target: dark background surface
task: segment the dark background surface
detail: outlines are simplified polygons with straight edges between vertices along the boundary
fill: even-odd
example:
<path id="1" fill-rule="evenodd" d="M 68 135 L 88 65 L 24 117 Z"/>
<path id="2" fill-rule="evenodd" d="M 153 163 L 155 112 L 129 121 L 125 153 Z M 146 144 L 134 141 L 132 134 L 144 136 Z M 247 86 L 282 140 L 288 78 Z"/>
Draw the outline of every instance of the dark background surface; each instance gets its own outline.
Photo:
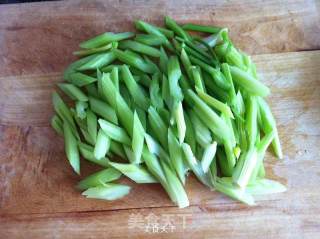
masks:
<path id="1" fill-rule="evenodd" d="M 49 1 L 55 1 L 53 0 L 0 0 L 0 4 L 3 4 L 16 3 L 32 2 L 36 2 Z"/>

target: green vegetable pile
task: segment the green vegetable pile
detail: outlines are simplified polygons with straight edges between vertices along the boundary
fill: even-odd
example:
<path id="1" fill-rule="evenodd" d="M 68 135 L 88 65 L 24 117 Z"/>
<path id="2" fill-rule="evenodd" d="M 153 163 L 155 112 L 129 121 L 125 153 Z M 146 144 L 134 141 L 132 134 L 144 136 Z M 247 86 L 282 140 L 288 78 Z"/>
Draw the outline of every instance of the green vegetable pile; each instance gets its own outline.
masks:
<path id="1" fill-rule="evenodd" d="M 121 198 L 130 192 L 130 186 L 115 182 L 123 175 L 138 183 L 160 183 L 166 191 L 172 201 L 180 207 L 185 207 L 190 204 L 184 187 L 187 175 L 191 172 L 207 187 L 250 205 L 254 204 L 254 195 L 281 192 L 285 191 L 285 187 L 279 183 L 265 178 L 265 170 L 263 161 L 266 150 L 271 143 L 277 157 L 281 158 L 282 154 L 275 120 L 268 105 L 264 99 L 270 92 L 269 88 L 259 81 L 256 72 L 256 68 L 250 57 L 236 48 L 228 37 L 228 30 L 224 28 L 188 24 L 181 26 L 169 17 L 165 17 L 165 28 L 155 26 L 140 20 L 135 22 L 136 29 L 143 33 L 136 34 L 131 32 L 118 33 L 106 32 L 80 44 L 81 50 L 74 52 L 80 59 L 72 63 L 64 72 L 65 83 L 58 83 L 59 89 L 73 101 L 72 108 L 67 105 L 57 92 L 53 92 L 53 105 L 56 113 L 51 120 L 52 127 L 64 137 L 66 155 L 75 172 L 80 175 L 80 155 L 85 159 L 104 168 L 80 181 L 77 186 L 87 198 L 111 200 Z"/>

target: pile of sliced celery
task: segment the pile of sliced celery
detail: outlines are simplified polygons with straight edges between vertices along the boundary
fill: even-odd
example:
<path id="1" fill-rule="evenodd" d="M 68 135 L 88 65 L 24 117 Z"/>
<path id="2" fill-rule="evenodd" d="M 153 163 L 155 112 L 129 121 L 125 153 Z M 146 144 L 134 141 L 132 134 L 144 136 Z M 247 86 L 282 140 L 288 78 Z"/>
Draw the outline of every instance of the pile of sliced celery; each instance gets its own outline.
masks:
<path id="1" fill-rule="evenodd" d="M 271 92 L 258 78 L 255 66 L 250 57 L 236 48 L 228 37 L 228 30 L 224 28 L 188 24 L 181 26 L 169 17 L 165 17 L 165 28 L 155 26 L 140 20 L 135 22 L 135 26 L 141 33 L 130 32 L 118 33 L 106 32 L 80 44 L 81 50 L 74 52 L 80 59 L 72 63 L 64 72 L 65 82 L 58 85 L 62 92 L 73 101 L 71 108 L 64 102 L 58 93 L 53 93 L 53 103 L 56 114 L 52 119 L 52 127 L 64 137 L 66 155 L 75 172 L 80 175 L 80 156 L 94 164 L 100 165 L 103 169 L 81 180 L 77 186 L 87 198 L 111 200 L 120 198 L 129 193 L 130 187 L 115 181 L 124 176 L 138 183 L 160 183 L 166 191 L 172 201 L 180 207 L 185 207 L 190 204 L 185 190 L 186 178 L 192 172 L 198 180 L 208 187 L 250 205 L 254 204 L 254 196 L 285 191 L 285 187 L 279 183 L 265 178 L 264 155 L 270 143 L 278 159 L 282 157 L 280 143 L 275 121 L 270 109 L 264 98 Z M 208 37 L 200 37 L 196 32 L 208 33 Z"/>

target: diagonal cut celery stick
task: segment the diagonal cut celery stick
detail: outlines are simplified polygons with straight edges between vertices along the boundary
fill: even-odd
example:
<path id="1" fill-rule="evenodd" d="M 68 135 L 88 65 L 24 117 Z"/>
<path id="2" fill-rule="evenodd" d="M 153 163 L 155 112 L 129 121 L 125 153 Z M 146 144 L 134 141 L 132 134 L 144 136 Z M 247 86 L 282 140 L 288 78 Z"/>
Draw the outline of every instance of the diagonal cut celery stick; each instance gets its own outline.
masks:
<path id="1" fill-rule="evenodd" d="M 77 185 L 77 188 L 81 190 L 84 190 L 93 187 L 101 185 L 103 185 L 103 183 L 111 182 L 116 180 L 120 178 L 122 174 L 117 170 L 113 168 L 107 168 L 92 174 L 89 176 L 80 181 Z"/>
<path id="2" fill-rule="evenodd" d="M 138 115 L 136 111 L 134 113 L 133 125 L 132 142 L 132 150 L 134 154 L 134 162 L 135 164 L 139 164 L 141 161 L 142 153 L 144 145 L 144 141 L 145 135 L 144 137 L 145 132 L 144 128 L 142 125 Z"/>
<path id="3" fill-rule="evenodd" d="M 86 196 L 88 198 L 100 199 L 105 200 L 114 200 L 119 199 L 123 197 L 129 193 L 130 189 L 130 187 L 126 185 L 117 184 L 111 183 L 105 183 L 105 184 L 94 187 L 92 187 L 83 192 L 82 195 Z"/>
<path id="4" fill-rule="evenodd" d="M 80 175 L 80 158 L 76 139 L 72 132 L 71 128 L 68 122 L 64 120 L 63 124 L 63 128 L 65 147 L 65 151 L 70 164 L 75 172 Z"/>
<path id="5" fill-rule="evenodd" d="M 129 178 L 137 183 L 156 183 L 158 182 L 147 170 L 143 165 L 131 164 L 126 164 L 110 162 L 110 165 L 116 169 L 118 170 Z"/>
<path id="6" fill-rule="evenodd" d="M 201 161 L 201 166 L 205 174 L 206 173 L 209 171 L 209 168 L 215 156 L 217 147 L 217 143 L 215 140 L 214 142 L 206 147 L 203 154 Z"/>
<path id="7" fill-rule="evenodd" d="M 106 32 L 102 34 L 83 42 L 79 45 L 80 47 L 85 49 L 96 48 L 109 43 L 123 40 L 129 38 L 133 37 L 135 34 L 131 32 L 116 33 L 110 32 Z"/>
<path id="8" fill-rule="evenodd" d="M 131 141 L 125 130 L 120 127 L 105 120 L 101 119 L 99 119 L 98 122 L 100 126 L 105 133 L 107 135 L 112 139 L 118 142 L 122 143 L 126 145 L 131 145 Z"/>
<path id="9" fill-rule="evenodd" d="M 111 139 L 104 133 L 102 129 L 99 129 L 97 136 L 97 138 L 96 143 L 94 149 L 94 156 L 96 159 L 100 159 L 104 158 L 108 151 L 110 147 Z"/>
<path id="10" fill-rule="evenodd" d="M 170 128 L 169 127 L 168 134 L 168 145 L 170 158 L 173 166 L 181 182 L 184 184 L 185 184 L 186 177 L 185 179 L 186 166 L 184 164 L 183 158 L 182 155 L 182 150 L 180 144 L 174 134 Z"/>

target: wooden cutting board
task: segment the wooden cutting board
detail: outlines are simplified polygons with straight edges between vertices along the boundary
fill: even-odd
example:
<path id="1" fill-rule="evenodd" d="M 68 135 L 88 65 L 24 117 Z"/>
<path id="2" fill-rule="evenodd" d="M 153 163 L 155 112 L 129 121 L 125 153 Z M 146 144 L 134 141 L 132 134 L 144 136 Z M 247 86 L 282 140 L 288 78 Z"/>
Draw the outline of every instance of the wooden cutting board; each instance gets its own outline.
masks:
<path id="1" fill-rule="evenodd" d="M 208 0 L 158 1 L 137 0 L 111 1 L 64 1 L 0 6 L 0 238 L 291 238 L 320 238 L 320 149 L 320 36 L 319 1 L 212 1 Z M 211 192 L 191 177 L 186 188 L 192 206 L 185 209 L 179 209 L 173 205 L 159 185 L 135 185 L 127 180 L 123 180 L 134 188 L 128 196 L 120 200 L 112 202 L 85 199 L 74 187 L 79 178 L 72 171 L 66 160 L 62 141 L 49 126 L 49 120 L 53 113 L 51 105 L 51 95 L 56 83 L 61 81 L 61 71 L 75 58 L 71 55 L 80 41 L 105 31 L 123 31 L 132 29 L 132 21 L 141 18 L 161 25 L 163 15 L 169 15 L 179 22 L 193 22 L 226 26 L 230 29 L 231 37 L 239 48 L 253 55 L 262 81 L 271 88 L 272 94 L 268 99 L 277 120 L 285 159 L 278 161 L 269 153 L 266 159 L 268 177 L 280 181 L 288 187 L 288 192 L 264 197 L 257 200 L 257 206 L 249 207 L 215 192 Z M 157 219 L 161 230 L 152 233 L 148 220 Z M 96 169 L 93 165 L 84 164 L 83 176 Z"/>

